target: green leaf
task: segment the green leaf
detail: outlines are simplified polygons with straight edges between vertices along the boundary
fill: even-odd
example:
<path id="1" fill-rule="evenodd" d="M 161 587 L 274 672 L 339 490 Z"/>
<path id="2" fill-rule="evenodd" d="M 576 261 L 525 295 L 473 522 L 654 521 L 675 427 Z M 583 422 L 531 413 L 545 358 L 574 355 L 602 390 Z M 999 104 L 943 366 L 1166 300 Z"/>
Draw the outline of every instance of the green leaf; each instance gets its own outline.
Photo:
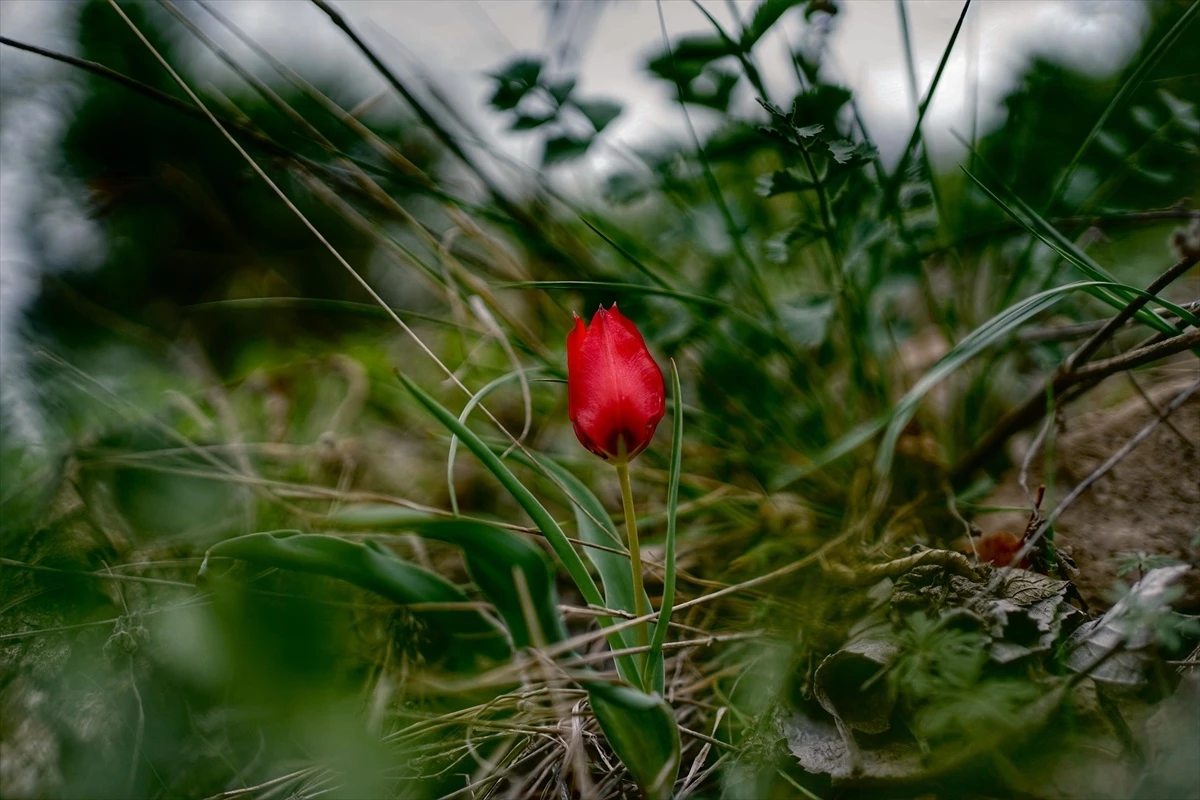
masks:
<path id="1" fill-rule="evenodd" d="M 822 83 L 811 89 L 797 95 L 794 99 L 789 118 L 790 125 L 798 127 L 820 124 L 830 131 L 837 131 L 837 119 L 841 108 L 852 99 L 850 91 L 840 86 Z"/>
<path id="2" fill-rule="evenodd" d="M 540 629 L 540 639 L 547 645 L 561 641 L 567 636 L 558 607 L 558 598 L 552 568 L 542 550 L 517 532 L 476 520 L 427 518 L 423 521 L 410 520 L 401 526 L 422 536 L 450 543 L 461 548 L 471 578 L 504 619 L 512 636 L 514 646 L 520 648 L 532 646 L 539 640 L 530 630 L 516 582 L 515 570 L 522 573 L 536 612 L 536 622 Z"/>
<path id="3" fill-rule="evenodd" d="M 1141 60 L 1127 76 L 1119 89 L 1112 97 L 1091 130 L 1081 143 L 1054 188 L 1048 207 L 1053 205 L 1067 186 L 1081 162 L 1090 144 L 1105 126 L 1109 117 L 1142 83 L 1166 53 L 1183 34 L 1200 11 L 1200 4 L 1192 3 L 1187 6 L 1182 14 L 1172 27 Z"/>
<path id="4" fill-rule="evenodd" d="M 841 139 L 826 142 L 827 146 L 833 158 L 840 164 L 860 163 L 865 164 L 874 158 L 877 154 L 876 148 L 864 142 L 854 142 L 850 140 Z"/>
<path id="5" fill-rule="evenodd" d="M 544 536 L 575 583 L 586 603 L 603 607 L 604 601 L 599 590 L 577 552 L 552 516 L 481 438 L 403 373 L 397 373 L 398 379 L 420 404 L 433 414 L 436 419 L 462 441 L 524 509 Z M 616 659 L 626 672 L 633 675 L 634 665 L 630 656 L 621 656 Z M 623 641 L 617 632 L 606 636 L 613 650 L 623 648 Z M 602 616 L 597 618 L 602 627 L 610 627 L 615 623 L 610 618 Z"/>
<path id="6" fill-rule="evenodd" d="M 207 551 L 201 570 L 204 575 L 209 559 L 215 557 L 233 558 L 272 567 L 310 573 L 342 580 L 402 605 L 429 603 L 467 603 L 471 600 L 460 590 L 436 574 L 407 563 L 372 543 L 364 545 L 329 536 L 285 530 L 250 534 L 219 542 Z M 502 660 L 510 655 L 510 648 L 502 632 L 484 615 L 475 609 L 419 611 L 418 616 L 428 619 L 433 636 L 449 635 L 451 654 L 458 665 L 470 664 L 476 654 Z"/>
<path id="7" fill-rule="evenodd" d="M 789 168 L 762 176 L 758 179 L 755 191 L 760 197 L 771 197 L 816 188 L 816 184 L 802 175 L 796 168 Z"/>
<path id="8" fill-rule="evenodd" d="M 570 502 L 575 519 L 579 539 L 592 544 L 627 552 L 625 544 L 600 500 L 571 472 L 547 456 L 531 454 L 532 458 L 520 452 L 513 454 L 514 458 L 533 468 L 544 470 Z M 604 604 L 606 608 L 636 613 L 629 556 L 593 547 L 584 548 L 584 554 L 599 573 L 604 590 Z M 625 647 L 635 647 L 638 643 L 635 629 L 628 628 L 618 632 Z M 660 660 L 657 674 L 652 673 L 654 689 L 662 690 L 663 678 Z M 626 675 L 623 671 L 620 675 L 631 683 L 639 683 L 637 674 Z M 651 607 L 646 596 L 646 608 Z"/>
<path id="9" fill-rule="evenodd" d="M 662 602 L 651 638 L 648 665 L 662 659 L 662 646 L 665 641 L 673 608 L 676 582 L 676 550 L 678 495 L 681 472 L 683 436 L 683 413 L 682 390 L 676 363 L 672 358 L 671 367 L 673 410 L 673 427 L 667 503 L 667 528 L 664 555 L 664 582 Z M 643 685 L 650 683 L 644 679 Z"/>
<path id="10" fill-rule="evenodd" d="M 708 67 L 692 80 L 682 86 L 681 96 L 683 102 L 715 109 L 722 112 L 727 111 L 733 92 L 740 80 L 740 73 L 718 67 Z"/>
<path id="11" fill-rule="evenodd" d="M 654 74 L 666 80 L 683 84 L 689 83 L 702 72 L 709 63 L 722 57 L 738 54 L 727 40 L 717 35 L 684 36 L 674 43 L 672 50 L 665 50 L 648 62 L 647 67 Z"/>
<path id="12" fill-rule="evenodd" d="M 762 0 L 754 10 L 743 32 L 741 43 L 743 51 L 749 52 L 753 47 L 790 8 L 802 5 L 808 0 Z"/>
<path id="13" fill-rule="evenodd" d="M 556 110 L 543 115 L 532 115 L 519 113 L 516 118 L 510 126 L 510 130 L 516 131 L 523 130 L 531 130 L 553 121 L 557 119 L 558 113 Z"/>
<path id="14" fill-rule="evenodd" d="M 498 82 L 489 103 L 492 107 L 502 111 L 514 109 L 529 91 L 537 84 L 542 67 L 541 60 L 525 57 L 519 57 L 511 61 L 500 70 L 489 75 Z"/>
<path id="15" fill-rule="evenodd" d="M 596 718 L 610 745 L 642 789 L 647 800 L 664 800 L 670 796 L 679 771 L 681 746 L 678 726 L 669 706 L 659 696 L 647 695 L 629 687 L 596 681 L 588 683 L 589 701 Z"/>
<path id="16" fill-rule="evenodd" d="M 545 141 L 542 162 L 543 166 L 548 166 L 576 159 L 585 154 L 591 143 L 591 138 L 583 139 L 568 135 L 559 135 L 549 138 Z"/>
<path id="17" fill-rule="evenodd" d="M 574 104 L 588 119 L 597 133 L 601 132 L 604 128 L 622 113 L 622 106 L 618 103 L 606 100 L 591 100 L 587 101 L 575 100 Z"/>
<path id="18" fill-rule="evenodd" d="M 549 80 L 544 82 L 544 86 L 556 102 L 560 106 L 567 101 L 576 86 L 576 80 L 573 78 L 565 78 L 557 80 Z"/>
<path id="19" fill-rule="evenodd" d="M 513 569 L 522 571 L 535 608 L 543 642 L 554 643 L 563 640 L 566 634 L 558 609 L 558 599 L 552 568 L 541 549 L 516 532 L 481 520 L 442 518 L 388 504 L 365 503 L 345 507 L 328 518 L 332 524 L 353 529 L 386 530 L 390 532 L 410 531 L 418 535 L 458 546 L 462 551 L 468 571 L 475 583 L 504 619 L 516 647 L 529 647 L 536 641 L 528 627 L 525 613 L 516 587 Z"/>

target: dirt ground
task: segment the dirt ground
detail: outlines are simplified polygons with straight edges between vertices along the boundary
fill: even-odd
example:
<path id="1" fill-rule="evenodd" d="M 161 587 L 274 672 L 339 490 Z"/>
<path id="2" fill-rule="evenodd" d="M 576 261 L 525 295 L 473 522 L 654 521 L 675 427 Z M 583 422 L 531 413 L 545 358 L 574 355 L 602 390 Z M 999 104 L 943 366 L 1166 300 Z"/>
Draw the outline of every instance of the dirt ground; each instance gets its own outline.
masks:
<path id="1" fill-rule="evenodd" d="M 1200 535 L 1200 392 L 1196 393 L 1068 508 L 1057 523 L 1057 543 L 1071 554 L 1080 569 L 1078 588 L 1089 604 L 1108 607 L 1107 593 L 1117 579 L 1119 553 L 1142 553 L 1189 561 L 1197 557 L 1196 537 Z M 1042 506 L 1047 511 L 1155 418 L 1156 413 L 1198 378 L 1193 362 L 1186 365 L 1186 376 L 1177 367 L 1169 378 L 1152 384 L 1141 377 L 1144 398 L 1124 382 L 1131 395 L 1117 405 L 1072 416 L 1068 410 L 1053 443 L 1056 468 L 1052 492 Z M 1022 512 L 997 512 L 977 517 L 976 522 L 983 532 L 1009 531 L 1020 534 L 1028 517 Z M 1029 505 L 1019 483 L 1019 469 L 1009 473 L 984 505 L 1025 506 Z M 1187 595 L 1178 610 L 1200 610 L 1200 570 L 1193 570 L 1187 578 Z M 1034 457 L 1027 483 L 1033 491 L 1044 482 L 1044 457 Z M 1137 579 L 1136 573 L 1123 578 L 1128 584 Z"/>

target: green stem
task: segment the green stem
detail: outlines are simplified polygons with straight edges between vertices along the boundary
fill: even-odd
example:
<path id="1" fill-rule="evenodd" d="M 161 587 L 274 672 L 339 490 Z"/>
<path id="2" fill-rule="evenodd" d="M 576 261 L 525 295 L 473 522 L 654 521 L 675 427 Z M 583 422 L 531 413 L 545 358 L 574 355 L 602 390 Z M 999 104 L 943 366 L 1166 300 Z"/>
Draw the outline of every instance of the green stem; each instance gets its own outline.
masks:
<path id="1" fill-rule="evenodd" d="M 649 613 L 648 605 L 643 583 L 642 567 L 635 511 L 627 463 L 615 463 L 621 488 L 623 507 L 631 564 L 635 611 L 636 617 L 643 617 Z M 647 647 L 649 643 L 646 623 L 642 622 L 636 627 L 639 646 Z"/>

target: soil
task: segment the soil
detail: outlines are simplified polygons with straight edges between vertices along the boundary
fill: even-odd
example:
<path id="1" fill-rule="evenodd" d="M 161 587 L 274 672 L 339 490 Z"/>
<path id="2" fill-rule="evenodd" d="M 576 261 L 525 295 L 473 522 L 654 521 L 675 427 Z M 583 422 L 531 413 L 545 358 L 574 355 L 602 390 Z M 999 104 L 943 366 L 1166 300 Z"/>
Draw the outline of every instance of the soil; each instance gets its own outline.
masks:
<path id="1" fill-rule="evenodd" d="M 1200 422 L 1200 392 L 1195 393 L 1169 417 L 1169 424 L 1163 424 L 1064 511 L 1056 527 L 1056 543 L 1073 557 L 1079 568 L 1078 589 L 1089 604 L 1101 608 L 1110 606 L 1109 592 L 1117 580 L 1119 553 L 1142 553 L 1167 557 L 1193 563 L 1200 557 Z M 1047 511 L 1158 415 L 1145 398 L 1135 394 L 1115 407 L 1091 411 L 1068 419 L 1056 435 L 1053 495 L 1046 498 L 1042 511 Z M 1006 530 L 1020 535 L 1028 518 L 1028 512 L 997 512 L 978 517 L 975 522 L 985 534 Z M 1161 409 L 1197 379 L 1194 368 L 1189 376 L 1142 388 L 1153 404 Z M 1018 470 L 1011 471 L 984 505 L 1029 506 L 1019 484 Z M 1184 579 L 1187 594 L 1176 607 L 1180 611 L 1200 609 L 1200 570 L 1193 569 Z M 1033 490 L 1043 482 L 1043 458 L 1038 456 L 1031 467 L 1027 485 Z M 1121 579 L 1130 584 L 1138 578 L 1136 571 Z"/>

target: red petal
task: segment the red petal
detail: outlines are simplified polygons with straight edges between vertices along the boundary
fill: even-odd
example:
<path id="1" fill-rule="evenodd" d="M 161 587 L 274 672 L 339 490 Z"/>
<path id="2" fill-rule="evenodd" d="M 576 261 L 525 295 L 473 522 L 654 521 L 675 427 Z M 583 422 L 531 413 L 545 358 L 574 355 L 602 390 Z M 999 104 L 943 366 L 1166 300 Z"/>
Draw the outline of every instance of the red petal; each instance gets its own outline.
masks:
<path id="1" fill-rule="evenodd" d="M 591 451 L 618 458 L 623 442 L 627 457 L 633 457 L 648 445 L 665 411 L 665 389 L 661 371 L 651 356 L 639 331 L 615 306 L 611 310 L 599 309 L 586 329 L 580 320 L 568 337 L 568 387 L 570 415 L 581 443 Z"/>

